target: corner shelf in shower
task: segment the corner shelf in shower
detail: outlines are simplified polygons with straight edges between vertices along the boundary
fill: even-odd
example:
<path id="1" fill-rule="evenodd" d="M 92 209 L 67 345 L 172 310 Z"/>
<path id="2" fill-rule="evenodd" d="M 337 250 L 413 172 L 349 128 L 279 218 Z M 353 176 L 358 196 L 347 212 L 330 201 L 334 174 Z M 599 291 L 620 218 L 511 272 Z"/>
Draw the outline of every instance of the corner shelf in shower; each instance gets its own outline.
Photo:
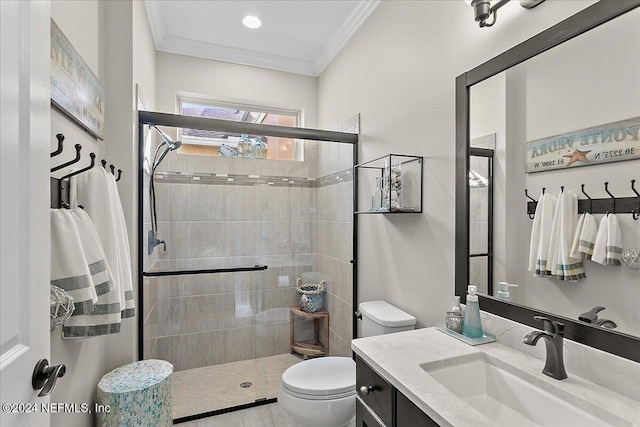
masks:
<path id="1" fill-rule="evenodd" d="M 290 343 L 292 353 L 297 353 L 303 355 L 304 360 L 310 357 L 320 357 L 328 354 L 329 340 L 329 312 L 323 309 L 316 312 L 306 312 L 302 310 L 297 306 L 290 306 Z M 300 317 L 306 319 L 313 319 L 314 323 L 314 340 L 296 341 L 294 337 L 295 333 L 295 317 Z M 324 319 L 323 326 L 323 339 L 324 343 L 320 341 L 320 328 L 319 321 Z"/>

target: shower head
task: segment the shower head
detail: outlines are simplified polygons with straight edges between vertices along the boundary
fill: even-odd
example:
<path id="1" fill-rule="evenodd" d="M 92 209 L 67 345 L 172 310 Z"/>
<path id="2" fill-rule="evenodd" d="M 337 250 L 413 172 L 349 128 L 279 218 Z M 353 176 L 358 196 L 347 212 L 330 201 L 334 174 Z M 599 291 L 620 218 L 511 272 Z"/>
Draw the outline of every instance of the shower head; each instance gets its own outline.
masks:
<path id="1" fill-rule="evenodd" d="M 181 145 L 181 141 L 174 141 L 169 138 L 170 137 L 155 125 L 151 125 L 149 126 L 153 128 L 162 136 L 163 140 L 163 141 L 160 145 L 160 146 L 164 145 L 168 145 L 172 150 L 177 148 Z"/>
<path id="2" fill-rule="evenodd" d="M 161 163 L 164 158 L 170 151 L 174 151 L 178 149 L 182 144 L 182 142 L 180 141 L 164 141 L 166 142 L 166 146 L 164 150 L 160 156 L 154 163 L 152 168 L 154 171 L 156 167 Z"/>
<path id="3" fill-rule="evenodd" d="M 155 125 L 149 125 L 153 128 L 163 137 L 163 142 L 157 147 L 154 158 L 155 159 L 152 166 L 152 172 L 157 167 L 168 153 L 169 151 L 173 151 L 179 148 L 182 144 L 182 142 L 178 140 L 174 141 L 170 139 L 168 135 L 166 134 Z M 162 154 L 158 158 L 157 155 L 159 151 L 162 146 L 166 146 Z"/>

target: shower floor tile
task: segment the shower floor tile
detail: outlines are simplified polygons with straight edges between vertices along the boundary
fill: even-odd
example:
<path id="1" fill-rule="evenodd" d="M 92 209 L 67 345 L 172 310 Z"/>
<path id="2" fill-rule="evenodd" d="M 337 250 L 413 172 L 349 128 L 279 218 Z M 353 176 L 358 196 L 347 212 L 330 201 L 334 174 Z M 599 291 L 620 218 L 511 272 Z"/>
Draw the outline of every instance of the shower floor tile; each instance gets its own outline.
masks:
<path id="1" fill-rule="evenodd" d="M 174 419 L 208 412 L 254 402 L 258 399 L 268 399 L 277 397 L 282 374 L 286 369 L 303 360 L 298 356 L 288 353 L 279 355 L 173 372 L 172 377 L 173 411 Z M 250 387 L 242 388 L 241 383 L 252 383 Z"/>

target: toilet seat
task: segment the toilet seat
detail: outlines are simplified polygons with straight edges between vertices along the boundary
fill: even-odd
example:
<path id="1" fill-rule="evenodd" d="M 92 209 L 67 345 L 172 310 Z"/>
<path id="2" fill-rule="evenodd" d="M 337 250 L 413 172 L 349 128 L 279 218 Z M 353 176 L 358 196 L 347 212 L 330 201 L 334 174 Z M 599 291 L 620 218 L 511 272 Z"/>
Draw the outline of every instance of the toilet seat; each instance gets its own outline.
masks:
<path id="1" fill-rule="evenodd" d="M 282 385 L 283 391 L 293 396 L 310 400 L 324 400 L 337 399 L 354 395 L 356 378 L 355 374 L 356 368 L 355 362 L 351 358 L 345 357 L 325 357 L 305 361 L 292 366 L 285 371 L 282 376 Z"/>

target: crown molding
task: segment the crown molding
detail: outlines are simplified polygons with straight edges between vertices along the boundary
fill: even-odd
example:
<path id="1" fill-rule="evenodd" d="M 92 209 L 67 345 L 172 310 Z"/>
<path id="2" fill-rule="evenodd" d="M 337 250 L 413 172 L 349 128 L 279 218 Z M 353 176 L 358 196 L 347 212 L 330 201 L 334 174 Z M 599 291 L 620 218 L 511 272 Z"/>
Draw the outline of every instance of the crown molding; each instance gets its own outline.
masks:
<path id="1" fill-rule="evenodd" d="M 341 50 L 351 37 L 379 4 L 382 0 L 362 0 L 331 39 L 317 59 L 310 61 L 268 54 L 251 50 L 239 49 L 205 42 L 183 39 L 166 35 L 158 5 L 154 2 L 144 2 L 155 45 L 157 51 L 190 56 L 251 66 L 317 77 Z"/>
<path id="2" fill-rule="evenodd" d="M 238 49 L 220 45 L 171 37 L 166 37 L 157 45 L 157 50 L 169 53 L 192 56 L 201 58 L 252 66 L 293 73 L 312 76 L 316 76 L 313 62 L 300 60 L 248 50 Z"/>
<path id="3" fill-rule="evenodd" d="M 315 71 L 317 77 L 335 57 L 347 43 L 357 30 L 365 21 L 381 2 L 383 0 L 363 0 L 352 12 L 330 41 L 314 64 Z"/>

